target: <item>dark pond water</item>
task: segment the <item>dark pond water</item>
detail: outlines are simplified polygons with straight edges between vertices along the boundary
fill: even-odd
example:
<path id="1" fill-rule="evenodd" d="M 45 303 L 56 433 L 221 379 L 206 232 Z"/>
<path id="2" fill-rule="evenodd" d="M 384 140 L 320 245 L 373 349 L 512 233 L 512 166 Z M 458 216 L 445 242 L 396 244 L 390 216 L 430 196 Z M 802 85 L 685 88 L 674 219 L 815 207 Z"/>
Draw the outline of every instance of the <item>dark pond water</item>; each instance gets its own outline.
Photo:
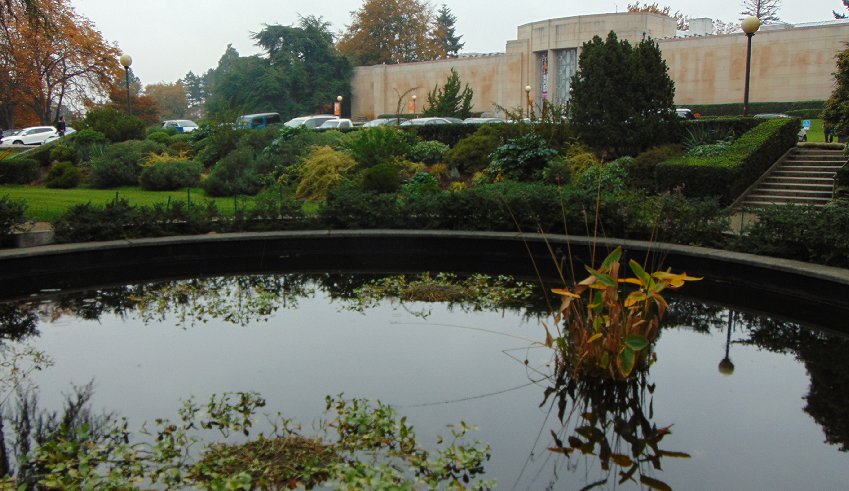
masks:
<path id="1" fill-rule="evenodd" d="M 493 446 L 484 478 L 498 480 L 498 489 L 579 489 L 594 482 L 604 489 L 639 487 L 634 483 L 618 484 L 617 466 L 605 471 L 596 455 L 551 453 L 555 438 L 566 441 L 582 424 L 581 411 L 629 417 L 638 412 L 650 425 L 672 428 L 659 447 L 672 452 L 686 452 L 691 458 L 662 457 L 658 469 L 646 462 L 645 474 L 678 489 L 845 489 L 849 478 L 849 338 L 686 299 L 673 299 L 669 320 L 655 348 L 658 359 L 639 385 L 619 389 L 582 385 L 547 396 L 553 385 L 552 350 L 542 347 L 544 307 L 482 308 L 456 303 L 377 301 L 362 308 L 351 297 L 350 287 L 362 283 L 362 278 L 326 275 L 321 277 L 285 276 L 201 280 L 202 288 L 186 291 L 181 281 L 154 288 L 137 286 L 77 294 L 54 293 L 28 303 L 2 305 L 6 346 L 32 345 L 49 354 L 55 365 L 34 375 L 44 407 L 58 407 L 71 384 L 95 383 L 93 405 L 128 417 L 132 425 L 175 414 L 182 399 L 232 391 L 258 391 L 269 401 L 266 409 L 308 424 L 323 414 L 325 395 L 379 399 L 396 407 L 414 425 L 421 441 L 428 444 L 447 432 L 446 425 L 463 421 L 480 427 L 472 436 Z M 718 369 L 727 352 L 734 368 L 729 376 Z M 611 394 L 624 405 L 601 407 L 598 401 Z"/>

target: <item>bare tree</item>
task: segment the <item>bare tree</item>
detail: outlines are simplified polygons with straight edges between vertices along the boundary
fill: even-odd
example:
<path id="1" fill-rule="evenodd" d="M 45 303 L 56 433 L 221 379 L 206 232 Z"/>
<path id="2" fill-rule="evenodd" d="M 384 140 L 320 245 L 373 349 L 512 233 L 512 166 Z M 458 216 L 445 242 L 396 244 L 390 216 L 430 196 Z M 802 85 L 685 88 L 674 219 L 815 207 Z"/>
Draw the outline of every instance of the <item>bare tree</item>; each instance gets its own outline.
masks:
<path id="1" fill-rule="evenodd" d="M 781 0 L 744 0 L 742 4 L 744 10 L 740 13 L 743 17 L 754 16 L 761 20 L 762 23 L 771 23 L 780 22 L 780 19 L 777 14 L 781 7 Z"/>

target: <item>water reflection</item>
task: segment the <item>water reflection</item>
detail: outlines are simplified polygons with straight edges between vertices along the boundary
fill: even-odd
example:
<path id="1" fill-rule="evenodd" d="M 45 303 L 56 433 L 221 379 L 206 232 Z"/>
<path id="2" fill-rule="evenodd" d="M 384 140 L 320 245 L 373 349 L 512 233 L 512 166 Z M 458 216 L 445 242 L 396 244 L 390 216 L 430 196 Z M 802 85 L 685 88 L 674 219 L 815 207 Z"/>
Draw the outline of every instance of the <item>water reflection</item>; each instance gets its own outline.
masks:
<path id="1" fill-rule="evenodd" d="M 222 320 L 232 326 L 249 326 L 285 316 L 287 311 L 304 308 L 315 295 L 334 299 L 336 308 L 357 310 L 363 287 L 374 283 L 375 276 L 327 275 L 279 275 L 194 279 L 155 284 L 136 285 L 67 294 L 60 292 L 22 302 L 0 304 L 0 343 L 13 344 L 28 340 L 35 342 L 49 323 L 74 319 L 99 320 L 110 316 L 132 319 L 148 325 L 167 324 L 189 329 Z M 541 448 L 560 464 L 545 480 L 574 482 L 574 478 L 560 477 L 562 467 L 575 473 L 594 465 L 602 470 L 581 484 L 608 487 L 626 486 L 631 480 L 649 487 L 668 480 L 668 459 L 693 453 L 692 462 L 701 458 L 685 441 L 669 437 L 669 426 L 674 424 L 675 437 L 688 431 L 679 418 L 664 416 L 664 408 L 655 406 L 671 389 L 647 373 L 630 382 L 608 382 L 591 379 L 572 379 L 555 371 L 544 388 L 524 398 L 531 407 L 542 402 L 551 407 L 558 424 L 545 426 L 545 434 L 540 437 Z M 804 409 L 823 429 L 826 441 L 845 452 L 849 446 L 849 421 L 845 409 L 849 404 L 849 362 L 844 355 L 849 351 L 847 338 L 758 315 L 681 298 L 671 298 L 665 329 L 678 329 L 704 333 L 722 333 L 724 351 L 705 364 L 715 376 L 717 360 L 738 362 L 740 375 L 747 373 L 741 352 L 743 345 L 793 356 L 805 365 L 810 381 Z M 547 314 L 545 303 L 526 298 L 518 302 L 488 305 L 484 308 L 528 319 Z M 428 308 L 423 302 L 396 300 L 394 305 L 414 309 Z M 484 425 L 487 414 L 463 416 L 468 422 Z M 474 311 L 480 307 L 457 301 L 453 308 Z M 476 356 L 471 349 L 457 348 L 457 356 Z M 658 365 L 662 365 L 671 355 L 661 350 Z M 453 381 L 462 374 L 452 372 L 447 380 Z M 468 393 L 487 393 L 489 386 Z M 542 338 L 541 328 L 532 335 L 524 336 Z M 519 381 L 513 380 L 503 386 L 519 386 Z M 421 366 L 422 372 L 441 368 Z M 499 487 L 510 487 L 509 479 Z M 387 351 L 396 351 L 390 343 Z M 757 412 L 767 408 L 750 408 Z"/>

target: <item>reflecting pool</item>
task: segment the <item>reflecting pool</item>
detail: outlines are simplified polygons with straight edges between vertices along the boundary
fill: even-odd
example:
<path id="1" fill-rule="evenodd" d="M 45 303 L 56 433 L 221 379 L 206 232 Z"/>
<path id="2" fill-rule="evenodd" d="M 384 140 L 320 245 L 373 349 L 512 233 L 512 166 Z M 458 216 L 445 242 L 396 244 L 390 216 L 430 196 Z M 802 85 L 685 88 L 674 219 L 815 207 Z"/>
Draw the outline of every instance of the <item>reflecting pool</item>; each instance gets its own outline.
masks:
<path id="1" fill-rule="evenodd" d="M 656 346 L 657 362 L 634 382 L 616 385 L 554 377 L 554 351 L 543 346 L 546 303 L 513 290 L 497 290 L 472 303 L 451 297 L 435 302 L 364 296 L 361 286 L 375 278 L 330 274 L 209 278 L 72 293 L 48 292 L 31 300 L 0 305 L 4 348 L 34 346 L 52 359 L 53 365 L 30 375 L 43 408 L 59 408 L 71 387 L 93 382 L 92 409 L 110 411 L 128 418 L 131 427 L 176 413 L 185 398 L 254 390 L 267 399 L 266 413 L 281 412 L 308 427 L 324 413 L 326 395 L 380 400 L 397 408 L 426 447 L 446 432 L 446 425 L 462 421 L 480 428 L 470 436 L 492 446 L 482 479 L 498 481 L 498 489 L 577 489 L 592 485 L 605 489 L 668 485 L 675 489 L 842 489 L 849 480 L 849 337 L 679 297 L 670 298 L 670 311 Z"/>

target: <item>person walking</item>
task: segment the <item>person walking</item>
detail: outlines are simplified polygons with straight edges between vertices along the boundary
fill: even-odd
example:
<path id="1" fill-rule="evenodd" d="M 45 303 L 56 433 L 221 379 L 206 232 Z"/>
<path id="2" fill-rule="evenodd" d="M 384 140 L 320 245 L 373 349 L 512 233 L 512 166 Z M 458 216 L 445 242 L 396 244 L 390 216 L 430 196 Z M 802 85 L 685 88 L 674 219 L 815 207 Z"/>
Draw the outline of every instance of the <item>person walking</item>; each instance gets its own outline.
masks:
<path id="1" fill-rule="evenodd" d="M 65 135 L 66 128 L 66 124 L 64 118 L 64 116 L 60 116 L 55 126 L 59 136 L 62 137 Z"/>
<path id="2" fill-rule="evenodd" d="M 831 126 L 827 124 L 823 125 L 824 135 L 825 142 L 829 143 L 833 142 L 833 132 Z"/>

